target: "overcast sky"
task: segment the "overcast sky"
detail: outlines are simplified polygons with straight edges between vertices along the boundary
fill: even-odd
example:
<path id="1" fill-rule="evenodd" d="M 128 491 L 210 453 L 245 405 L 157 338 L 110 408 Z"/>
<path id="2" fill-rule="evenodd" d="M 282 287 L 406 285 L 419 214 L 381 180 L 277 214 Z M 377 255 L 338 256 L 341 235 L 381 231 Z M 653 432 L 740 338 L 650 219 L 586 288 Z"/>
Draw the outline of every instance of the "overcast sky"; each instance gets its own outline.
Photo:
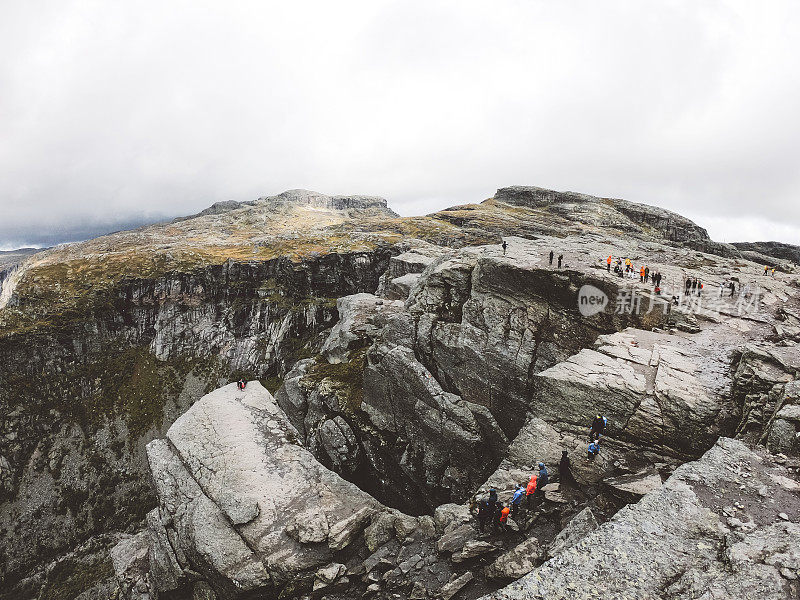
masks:
<path id="1" fill-rule="evenodd" d="M 382 194 L 400 214 L 422 214 L 453 204 L 483 200 L 503 185 L 533 185 L 629 199 L 670 208 L 696 220 L 721 241 L 775 239 L 800 245 L 800 2 L 706 1 L 466 1 L 269 2 L 0 0 L 0 248 L 73 240 L 158 219 L 193 213 L 219 200 L 246 200 L 298 187 L 330 194 Z"/>

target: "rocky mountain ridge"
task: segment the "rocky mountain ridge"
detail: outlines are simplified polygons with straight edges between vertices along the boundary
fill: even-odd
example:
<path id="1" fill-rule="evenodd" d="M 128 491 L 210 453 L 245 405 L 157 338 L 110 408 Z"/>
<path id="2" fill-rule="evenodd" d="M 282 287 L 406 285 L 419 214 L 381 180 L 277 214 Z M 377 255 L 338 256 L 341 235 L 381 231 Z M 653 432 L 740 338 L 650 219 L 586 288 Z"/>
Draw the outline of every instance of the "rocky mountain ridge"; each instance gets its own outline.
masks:
<path id="1" fill-rule="evenodd" d="M 538 188 L 500 189 L 493 199 L 416 218 L 396 218 L 376 199 L 331 200 L 303 191 L 238 206 L 219 207 L 200 216 L 43 252 L 26 261 L 0 315 L 2 433 L 0 440 L 1 519 L 3 583 L 14 597 L 77 597 L 70 590 L 90 594 L 242 597 L 241 581 L 196 544 L 231 539 L 217 548 L 224 559 L 237 547 L 253 588 L 300 597 L 308 593 L 336 598 L 364 592 L 377 597 L 479 596 L 534 569 L 559 548 L 656 487 L 681 463 L 702 457 L 720 436 L 737 437 L 792 457 L 798 452 L 795 379 L 800 328 L 797 278 L 785 271 L 765 278 L 763 266 L 723 252 L 703 253 L 692 246 L 711 242 L 681 217 L 585 197 L 529 202 Z M 266 476 L 279 467 L 250 463 L 264 446 L 300 455 L 309 475 L 371 508 L 362 519 L 358 506 L 331 507 L 327 530 L 344 519 L 353 535 L 342 549 L 322 551 L 320 514 L 290 522 L 295 500 L 270 513 L 273 499 L 247 496 L 242 471 Z M 519 538 L 499 533 L 482 538 L 471 523 L 469 502 L 493 484 L 504 493 L 531 475 L 537 459 L 555 465 L 567 449 L 579 489 L 548 490 L 541 504 L 518 518 Z M 250 433 L 178 425 L 200 418 L 210 391 L 238 377 L 263 380 L 268 392 L 251 383 L 257 405 L 237 408 Z M 664 293 L 606 271 L 606 255 L 627 257 L 664 275 Z M 611 422 L 600 458 L 585 461 L 585 427 L 600 406 Z M 587 284 L 608 296 L 610 309 L 587 317 L 578 311 L 577 294 Z M 212 468 L 225 483 L 205 483 L 197 470 L 220 456 L 235 458 Z M 149 477 L 178 472 L 189 489 L 150 484 Z M 705 282 L 702 300 L 683 296 L 683 281 L 694 276 Z M 156 537 L 173 548 L 174 558 L 152 555 Z M 637 312 L 611 309 L 627 295 L 636 296 Z M 741 294 L 724 296 L 718 284 L 734 279 Z M 234 450 L 204 452 L 241 443 L 254 450 L 239 457 Z M 226 516 L 192 522 L 194 509 Z M 564 257 L 562 270 L 547 262 L 550 249 Z M 190 511 L 171 499 L 197 497 Z M 232 399 L 230 386 L 210 397 Z M 219 523 L 218 533 L 192 524 Z"/>

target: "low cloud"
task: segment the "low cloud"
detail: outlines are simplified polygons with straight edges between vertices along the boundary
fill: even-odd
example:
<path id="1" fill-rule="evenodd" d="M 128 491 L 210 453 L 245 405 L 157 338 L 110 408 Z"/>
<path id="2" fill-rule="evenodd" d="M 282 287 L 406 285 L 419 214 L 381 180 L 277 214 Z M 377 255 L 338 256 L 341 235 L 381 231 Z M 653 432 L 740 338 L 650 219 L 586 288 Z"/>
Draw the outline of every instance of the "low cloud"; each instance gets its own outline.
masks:
<path id="1" fill-rule="evenodd" d="M 328 193 L 383 194 L 400 214 L 423 214 L 449 205 L 483 200 L 503 185 L 530 184 L 656 204 L 688 215 L 722 241 L 770 239 L 800 244 L 800 173 L 796 168 L 800 123 L 797 113 L 800 79 L 793 57 L 800 54 L 800 5 L 792 2 L 635 3 L 625 2 L 398 2 L 167 3 L 148 1 L 135 3 L 31 2 L 5 3 L 0 15 L 0 246 L 56 243 L 195 212 L 221 199 L 246 200 L 300 186 Z"/>

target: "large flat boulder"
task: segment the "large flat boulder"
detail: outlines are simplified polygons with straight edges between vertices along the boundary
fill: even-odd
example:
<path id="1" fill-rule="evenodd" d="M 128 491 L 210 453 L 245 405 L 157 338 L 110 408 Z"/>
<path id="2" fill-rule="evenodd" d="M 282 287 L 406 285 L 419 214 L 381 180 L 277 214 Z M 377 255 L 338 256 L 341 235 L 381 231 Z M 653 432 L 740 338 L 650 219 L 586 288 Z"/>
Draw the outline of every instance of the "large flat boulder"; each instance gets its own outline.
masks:
<path id="1" fill-rule="evenodd" d="M 704 350 L 691 338 L 630 328 L 621 332 L 598 337 L 595 349 L 585 349 L 536 376 L 537 390 L 534 413 L 560 430 L 586 430 L 596 414 L 603 414 L 610 420 L 605 435 L 633 445 L 671 455 L 700 456 L 721 434 L 734 432 L 738 418 L 738 408 L 730 396 L 731 379 L 726 358 L 722 353 Z"/>
<path id="2" fill-rule="evenodd" d="M 250 382 L 242 392 L 232 383 L 205 396 L 171 426 L 165 440 L 155 440 L 148 445 L 148 457 L 159 500 L 159 523 L 163 523 L 182 567 L 204 574 L 219 590 L 240 593 L 279 588 L 303 574 L 333 562 L 334 554 L 352 542 L 379 506 L 373 498 L 321 465 L 308 451 L 296 444 L 298 434 L 269 392 L 257 382 Z"/>

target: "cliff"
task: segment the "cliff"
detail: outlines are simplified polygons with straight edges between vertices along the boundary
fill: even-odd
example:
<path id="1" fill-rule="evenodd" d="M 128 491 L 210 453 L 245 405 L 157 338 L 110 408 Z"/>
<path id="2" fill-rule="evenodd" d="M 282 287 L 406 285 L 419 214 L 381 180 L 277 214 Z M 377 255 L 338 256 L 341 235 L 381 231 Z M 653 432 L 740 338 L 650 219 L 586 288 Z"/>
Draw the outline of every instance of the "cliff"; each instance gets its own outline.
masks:
<path id="1" fill-rule="evenodd" d="M 248 202 L 217 205 L 192 217 L 42 251 L 25 259 L 4 286 L 0 322 L 0 566 L 5 598 L 73 598 L 84 592 L 126 598 L 163 592 L 164 597 L 246 597 L 247 593 L 387 597 L 480 596 L 540 565 L 557 548 L 587 532 L 583 525 L 606 521 L 684 463 L 701 457 L 720 436 L 736 437 L 792 456 L 797 453 L 796 343 L 800 340 L 800 289 L 790 274 L 763 277 L 763 266 L 713 245 L 703 229 L 674 213 L 618 201 L 525 188 L 503 188 L 488 202 L 458 206 L 423 217 L 396 217 L 381 198 L 328 196 L 297 190 Z M 580 491 L 549 490 L 541 506 L 518 517 L 519 538 L 497 532 L 482 538 L 471 523 L 469 502 L 495 484 L 506 501 L 510 487 L 529 477 L 538 459 L 556 464 L 564 449 L 572 459 Z M 297 497 L 267 498 L 252 491 L 282 468 L 273 451 L 306 470 L 296 477 L 286 470 L 286 486 L 323 485 L 349 500 L 317 510 L 300 486 Z M 606 255 L 626 257 L 664 275 L 663 293 L 605 270 Z M 598 409 L 610 416 L 610 426 L 600 459 L 585 463 L 585 429 Z M 607 297 L 606 310 L 583 314 L 577 296 L 586 285 Z M 702 299 L 683 297 L 683 282 L 694 276 L 705 283 Z M 250 380 L 248 397 L 224 385 L 239 378 Z M 723 296 L 718 284 L 733 279 L 742 295 Z M 561 270 L 547 261 L 550 250 L 564 257 Z M 254 452 L 235 454 L 240 442 Z M 215 466 L 220 453 L 235 455 Z M 628 295 L 638 310 L 626 310 Z"/>

